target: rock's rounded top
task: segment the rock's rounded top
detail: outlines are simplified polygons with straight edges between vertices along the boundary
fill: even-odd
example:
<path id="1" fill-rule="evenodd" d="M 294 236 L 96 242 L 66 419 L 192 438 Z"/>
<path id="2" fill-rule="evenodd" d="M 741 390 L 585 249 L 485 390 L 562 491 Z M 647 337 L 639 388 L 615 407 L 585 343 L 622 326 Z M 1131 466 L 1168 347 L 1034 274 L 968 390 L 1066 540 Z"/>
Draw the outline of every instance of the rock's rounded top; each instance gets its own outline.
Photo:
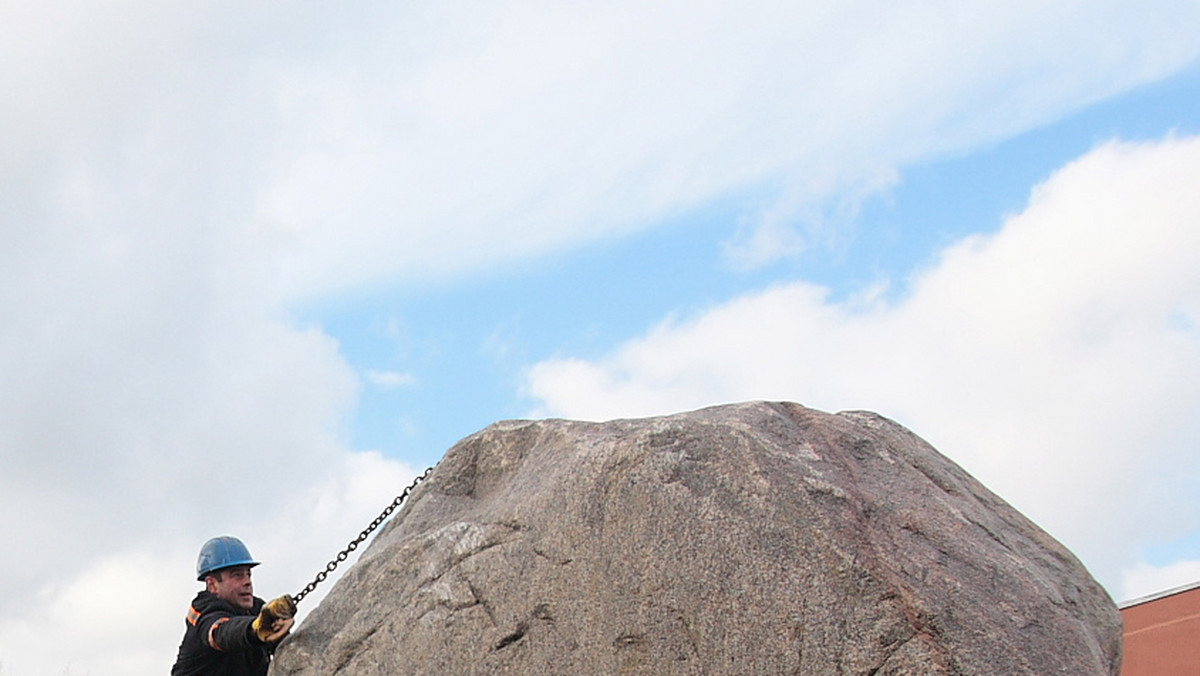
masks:
<path id="1" fill-rule="evenodd" d="M 457 443 L 301 628 L 279 650 L 273 674 L 385 674 L 1119 674 L 1121 617 L 1111 600 L 1070 552 L 914 434 L 891 420 L 870 412 L 823 413 L 792 403 L 750 402 L 661 417 L 593 423 L 553 420 L 499 422 Z"/>

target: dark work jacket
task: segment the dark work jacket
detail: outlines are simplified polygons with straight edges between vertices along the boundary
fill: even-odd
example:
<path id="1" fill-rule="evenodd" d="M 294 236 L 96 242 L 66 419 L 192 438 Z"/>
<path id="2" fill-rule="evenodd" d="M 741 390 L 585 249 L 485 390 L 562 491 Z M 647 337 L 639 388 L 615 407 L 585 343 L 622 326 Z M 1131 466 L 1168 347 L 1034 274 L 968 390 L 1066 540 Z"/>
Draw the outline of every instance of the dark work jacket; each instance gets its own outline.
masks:
<path id="1" fill-rule="evenodd" d="M 180 646 L 176 662 L 171 672 L 171 676 L 266 676 L 275 645 L 262 643 L 254 634 L 251 624 L 265 603 L 262 598 L 254 597 L 253 609 L 242 611 L 208 591 L 201 591 L 193 601 L 187 613 L 185 633 Z"/>

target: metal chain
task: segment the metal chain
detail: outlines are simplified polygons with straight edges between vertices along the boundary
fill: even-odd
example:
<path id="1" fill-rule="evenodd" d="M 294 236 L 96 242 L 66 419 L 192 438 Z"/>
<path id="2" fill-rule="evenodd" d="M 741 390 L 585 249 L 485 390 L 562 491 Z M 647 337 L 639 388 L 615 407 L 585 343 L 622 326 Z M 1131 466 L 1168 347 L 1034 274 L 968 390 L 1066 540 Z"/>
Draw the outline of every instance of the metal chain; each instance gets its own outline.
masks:
<path id="1" fill-rule="evenodd" d="M 389 505 L 383 511 L 377 518 L 352 541 L 332 560 L 326 566 L 304 589 L 292 598 L 293 602 L 297 604 L 321 583 L 337 568 L 339 564 L 347 559 L 349 555 L 403 503 L 418 484 L 425 480 L 434 468 L 429 466 L 421 475 L 417 476 L 409 486 Z"/>

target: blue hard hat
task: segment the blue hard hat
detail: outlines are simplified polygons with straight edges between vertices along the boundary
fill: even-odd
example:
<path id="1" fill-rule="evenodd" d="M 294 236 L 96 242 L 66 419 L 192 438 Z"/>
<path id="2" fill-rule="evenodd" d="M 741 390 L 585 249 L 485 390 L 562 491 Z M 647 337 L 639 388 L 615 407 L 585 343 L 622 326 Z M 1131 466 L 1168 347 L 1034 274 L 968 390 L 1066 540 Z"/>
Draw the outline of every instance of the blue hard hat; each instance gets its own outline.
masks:
<path id="1" fill-rule="evenodd" d="M 248 549 L 238 538 L 230 536 L 220 536 L 208 540 L 201 548 L 197 563 L 197 581 L 203 581 L 208 574 L 221 569 L 243 565 L 254 567 L 260 563 L 254 560 Z"/>

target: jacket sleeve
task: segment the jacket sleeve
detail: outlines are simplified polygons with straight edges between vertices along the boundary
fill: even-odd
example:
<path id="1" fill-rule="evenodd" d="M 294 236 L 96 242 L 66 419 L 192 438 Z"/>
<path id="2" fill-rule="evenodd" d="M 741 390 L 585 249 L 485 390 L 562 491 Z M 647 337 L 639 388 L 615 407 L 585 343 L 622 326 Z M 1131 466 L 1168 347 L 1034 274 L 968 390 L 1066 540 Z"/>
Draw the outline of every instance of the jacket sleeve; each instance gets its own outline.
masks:
<path id="1" fill-rule="evenodd" d="M 233 652 L 261 648 L 264 644 L 258 640 L 251 628 L 254 616 L 236 616 L 225 613 L 218 612 L 209 614 L 202 618 L 199 628 L 201 636 L 212 649 L 221 652 Z"/>

